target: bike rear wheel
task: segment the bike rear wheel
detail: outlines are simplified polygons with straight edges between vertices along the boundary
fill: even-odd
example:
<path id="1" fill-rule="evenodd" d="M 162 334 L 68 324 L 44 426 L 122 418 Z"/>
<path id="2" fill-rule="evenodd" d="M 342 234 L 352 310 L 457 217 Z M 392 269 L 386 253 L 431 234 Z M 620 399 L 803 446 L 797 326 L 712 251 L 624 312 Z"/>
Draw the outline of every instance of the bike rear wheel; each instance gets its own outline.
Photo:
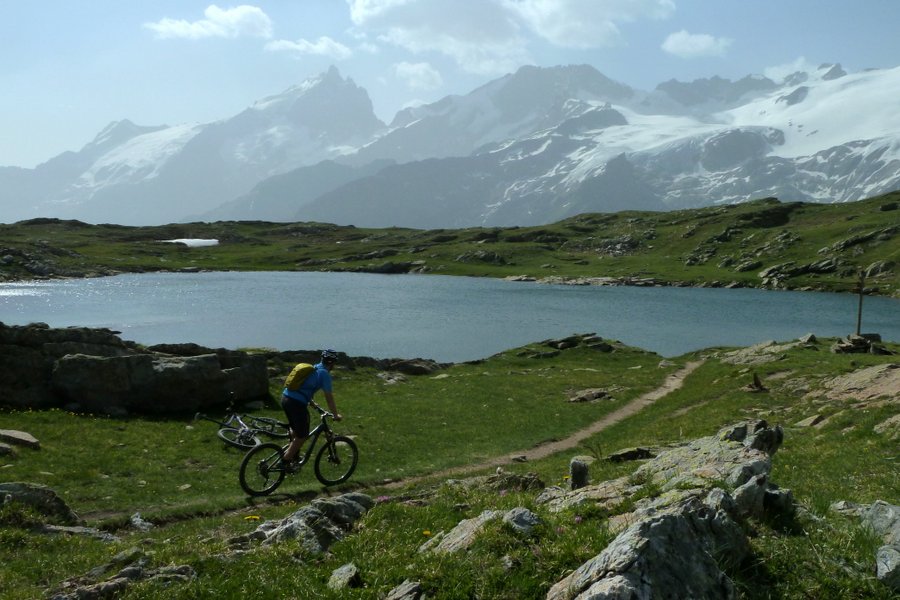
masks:
<path id="1" fill-rule="evenodd" d="M 339 484 L 349 479 L 358 464 L 358 450 L 356 444 L 351 438 L 337 435 L 326 441 L 315 457 L 314 471 L 318 480 L 326 486 Z"/>
<path id="2" fill-rule="evenodd" d="M 283 450 L 281 446 L 273 443 L 264 443 L 256 446 L 245 455 L 242 461 L 239 472 L 239 479 L 242 489 L 248 494 L 254 496 L 262 496 L 270 494 L 281 484 L 285 477 L 285 471 L 282 458 Z"/>
<path id="3" fill-rule="evenodd" d="M 245 450 L 248 450 L 260 444 L 261 442 L 260 438 L 251 431 L 246 429 L 240 429 L 228 427 L 222 427 L 217 432 L 218 437 L 224 442 L 230 446 Z"/>

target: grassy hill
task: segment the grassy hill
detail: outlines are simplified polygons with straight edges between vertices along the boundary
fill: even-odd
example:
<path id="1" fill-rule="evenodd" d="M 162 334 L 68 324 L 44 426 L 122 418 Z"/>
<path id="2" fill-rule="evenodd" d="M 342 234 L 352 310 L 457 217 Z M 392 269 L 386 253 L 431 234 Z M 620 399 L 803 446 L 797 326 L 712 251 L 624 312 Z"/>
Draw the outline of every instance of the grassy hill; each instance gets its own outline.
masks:
<path id="1" fill-rule="evenodd" d="M 876 198 L 845 204 L 782 203 L 770 198 L 737 205 L 668 212 L 624 212 L 612 214 L 583 214 L 547 226 L 442 230 L 370 229 L 315 223 L 226 222 L 175 224 L 153 227 L 132 227 L 41 219 L 0 226 L 0 281 L 49 276 L 85 276 L 165 270 L 292 270 L 438 273 L 452 275 L 528 278 L 612 284 L 730 286 L 850 291 L 858 287 L 860 272 L 869 272 L 864 284 L 871 294 L 900 295 L 900 191 Z M 193 247 L 164 242 L 184 238 L 216 239 L 218 246 Z"/>
<path id="2" fill-rule="evenodd" d="M 578 448 L 527 462 L 505 461 L 506 472 L 535 474 L 548 485 L 567 486 L 568 462 L 575 453 L 595 456 L 590 479 L 595 483 L 631 473 L 636 465 L 603 460 L 614 451 L 633 446 L 660 447 L 714 434 L 719 427 L 752 417 L 785 426 L 785 443 L 773 459 L 772 481 L 791 490 L 802 510 L 790 524 L 751 520 L 746 526 L 753 558 L 728 572 L 744 598 L 891 598 L 892 591 L 873 577 L 877 540 L 857 523 L 828 509 L 834 501 L 899 501 L 897 430 L 882 425 L 898 413 L 898 390 L 841 387 L 838 379 L 874 366 L 896 362 L 896 356 L 832 354 L 830 340 L 748 351 L 743 361 L 721 347 L 666 360 L 642 350 L 617 345 L 612 353 L 581 346 L 554 353 L 538 343 L 422 376 L 387 377 L 366 367 L 335 371 L 335 393 L 344 419 L 335 429 L 354 437 L 361 450 L 361 464 L 349 483 L 324 491 L 307 469 L 285 483 L 272 498 L 252 500 L 243 495 L 236 479 L 241 454 L 218 441 L 213 424 L 185 417 L 117 419 L 58 411 L 0 412 L 0 428 L 31 432 L 42 446 L 0 457 L 0 481 L 27 481 L 51 486 L 89 525 L 117 535 L 116 542 L 86 536 L 38 534 L 30 528 L 45 519 L 16 503 L 0 506 L 0 598 L 41 598 L 75 583 L 102 579 L 138 555 L 143 569 L 189 564 L 197 573 L 192 583 L 133 583 L 116 598 L 222 598 L 226 597 L 379 598 L 410 577 L 420 580 L 429 598 L 544 598 L 550 585 L 602 550 L 612 537 L 606 526 L 615 510 L 549 512 L 534 503 L 536 492 L 459 487 L 446 484 L 448 468 L 456 479 L 487 472 L 476 465 L 495 457 L 509 457 L 559 441 L 652 390 L 689 361 L 704 361 L 680 387 L 641 411 L 584 440 Z M 291 542 L 236 551 L 228 541 L 254 530 L 264 519 L 281 519 L 322 493 L 332 495 L 355 489 L 379 499 L 376 505 L 325 555 L 307 555 Z M 427 538 L 487 509 L 507 508 L 527 506 L 545 521 L 533 538 L 523 540 L 496 526 L 467 552 L 438 558 L 416 551 Z M 326 586 L 332 571 L 351 561 L 361 570 L 364 587 L 334 591 Z M 604 389 L 609 396 L 594 402 L 568 401 L 585 389 Z M 144 532 L 130 524 L 135 513 L 155 526 Z M 755 374 L 767 392 L 747 390 Z M 280 416 L 274 402 L 259 414 Z"/>

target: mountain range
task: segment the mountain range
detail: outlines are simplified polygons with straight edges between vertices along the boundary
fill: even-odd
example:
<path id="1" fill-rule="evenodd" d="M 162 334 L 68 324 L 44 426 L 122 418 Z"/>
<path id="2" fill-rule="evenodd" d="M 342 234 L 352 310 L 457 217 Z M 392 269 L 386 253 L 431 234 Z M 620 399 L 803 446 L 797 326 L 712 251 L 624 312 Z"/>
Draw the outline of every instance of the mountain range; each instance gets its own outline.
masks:
<path id="1" fill-rule="evenodd" d="M 667 81 L 648 93 L 609 79 L 590 66 L 525 67 L 463 95 L 400 111 L 388 125 L 376 118 L 367 92 L 333 68 L 277 95 L 262 99 L 233 117 L 212 123 L 146 127 L 125 120 L 112 123 L 79 151 L 63 153 L 34 168 L 0 167 L 0 222 L 46 217 L 135 225 L 224 220 L 318 221 L 367 227 L 445 228 L 544 224 L 580 213 L 631 210 L 669 210 L 735 203 L 773 196 L 785 201 L 846 202 L 900 189 L 900 67 L 849 73 L 833 63 L 808 72 L 797 72 L 778 82 L 756 75 L 733 81 L 717 77 L 689 82 Z"/>

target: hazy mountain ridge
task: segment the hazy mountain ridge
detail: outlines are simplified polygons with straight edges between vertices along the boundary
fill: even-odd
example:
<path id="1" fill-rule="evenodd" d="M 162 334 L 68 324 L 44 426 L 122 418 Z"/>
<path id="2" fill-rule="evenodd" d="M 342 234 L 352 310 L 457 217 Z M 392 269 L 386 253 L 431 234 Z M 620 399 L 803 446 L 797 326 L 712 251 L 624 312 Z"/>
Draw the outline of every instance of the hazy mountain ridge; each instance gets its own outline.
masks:
<path id="1" fill-rule="evenodd" d="M 546 68 L 526 67 L 467 93 L 402 111 L 387 126 L 375 117 L 367 92 L 332 69 L 282 93 L 261 100 L 234 117 L 206 125 L 139 127 L 125 120 L 110 125 L 78 153 L 64 153 L 32 170 L 0 167 L 0 219 L 8 221 L 41 216 L 130 224 L 157 224 L 188 219 L 316 220 L 375 227 L 395 225 L 427 228 L 548 223 L 581 212 L 606 212 L 626 209 L 657 210 L 739 202 L 761 197 L 822 202 L 857 200 L 900 188 L 900 115 L 891 109 L 900 91 L 900 68 L 847 74 L 837 65 L 823 65 L 812 73 L 795 73 L 779 83 L 753 75 L 734 82 L 717 77 L 686 83 L 668 80 L 649 93 L 612 81 L 588 65 Z"/>

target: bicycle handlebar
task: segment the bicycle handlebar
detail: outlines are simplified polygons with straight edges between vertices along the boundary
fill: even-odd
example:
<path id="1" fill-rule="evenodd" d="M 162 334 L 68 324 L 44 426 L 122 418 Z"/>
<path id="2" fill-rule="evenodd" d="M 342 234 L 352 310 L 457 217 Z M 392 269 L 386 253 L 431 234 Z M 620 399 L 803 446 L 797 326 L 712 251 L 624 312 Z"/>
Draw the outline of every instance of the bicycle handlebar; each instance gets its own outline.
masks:
<path id="1" fill-rule="evenodd" d="M 330 413 L 330 412 L 323 409 L 314 401 L 310 399 L 310 404 L 319 412 L 322 417 L 329 417 L 334 418 L 334 414 Z"/>

